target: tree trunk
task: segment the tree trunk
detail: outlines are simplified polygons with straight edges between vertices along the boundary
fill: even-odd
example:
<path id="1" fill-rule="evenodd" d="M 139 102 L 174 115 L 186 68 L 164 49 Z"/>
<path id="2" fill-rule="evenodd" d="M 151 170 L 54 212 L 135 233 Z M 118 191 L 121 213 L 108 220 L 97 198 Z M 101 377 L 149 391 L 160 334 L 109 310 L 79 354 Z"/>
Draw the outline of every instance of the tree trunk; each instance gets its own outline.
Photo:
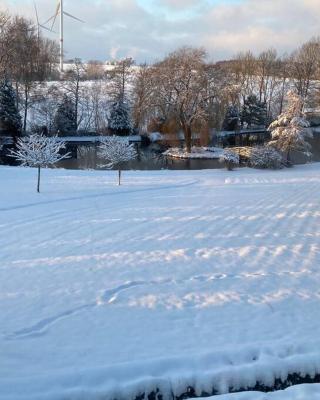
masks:
<path id="1" fill-rule="evenodd" d="M 19 90 L 18 81 L 15 82 L 16 92 L 16 107 L 18 111 L 19 109 Z"/>
<path id="2" fill-rule="evenodd" d="M 37 189 L 37 193 L 40 193 L 40 184 L 41 172 L 41 168 L 39 165 L 38 170 L 38 174 Z"/>
<path id="3" fill-rule="evenodd" d="M 184 128 L 185 141 L 186 147 L 186 151 L 187 153 L 191 153 L 192 141 L 192 135 L 191 126 L 189 125 L 185 125 Z"/>
<path id="4" fill-rule="evenodd" d="M 29 92 L 28 87 L 29 86 L 25 85 L 25 91 L 24 108 L 24 118 L 23 127 L 23 131 L 26 132 L 27 122 L 28 107 L 29 97 Z"/>
<path id="5" fill-rule="evenodd" d="M 76 132 L 78 129 L 78 117 L 79 99 L 79 81 L 78 79 L 76 83 L 75 98 L 75 122 Z"/>
<path id="6" fill-rule="evenodd" d="M 121 170 L 118 170 L 118 184 L 120 187 L 121 183 Z"/>
<path id="7" fill-rule="evenodd" d="M 287 162 L 287 167 L 291 167 L 292 166 L 290 154 L 290 150 L 288 150 L 287 153 L 287 157 L 286 164 Z"/>

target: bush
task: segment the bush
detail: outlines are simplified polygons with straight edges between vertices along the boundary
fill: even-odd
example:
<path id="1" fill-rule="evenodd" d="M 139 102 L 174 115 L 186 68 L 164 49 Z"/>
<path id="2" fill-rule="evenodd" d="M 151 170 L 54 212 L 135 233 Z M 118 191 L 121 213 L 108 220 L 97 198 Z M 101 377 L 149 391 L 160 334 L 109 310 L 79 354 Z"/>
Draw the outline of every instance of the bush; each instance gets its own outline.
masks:
<path id="1" fill-rule="evenodd" d="M 260 147 L 253 148 L 250 155 L 249 162 L 250 166 L 254 168 L 267 169 L 279 169 L 283 167 L 283 160 L 281 155 L 278 151 L 273 148 L 268 146 Z"/>
<path id="2" fill-rule="evenodd" d="M 230 150 L 225 150 L 223 154 L 220 157 L 219 161 L 225 164 L 226 168 L 230 171 L 236 166 L 239 165 L 240 160 L 238 154 Z"/>

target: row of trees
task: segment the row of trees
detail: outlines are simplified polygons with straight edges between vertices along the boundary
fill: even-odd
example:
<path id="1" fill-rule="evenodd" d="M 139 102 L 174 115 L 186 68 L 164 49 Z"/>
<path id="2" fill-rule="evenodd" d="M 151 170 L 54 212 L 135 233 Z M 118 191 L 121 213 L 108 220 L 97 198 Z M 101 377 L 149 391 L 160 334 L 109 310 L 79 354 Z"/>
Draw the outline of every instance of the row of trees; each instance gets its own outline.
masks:
<path id="1" fill-rule="evenodd" d="M 234 60 L 214 64 L 206 62 L 206 53 L 201 49 L 183 48 L 170 54 L 161 62 L 140 69 L 135 78 L 133 94 L 133 115 L 135 119 L 135 124 L 141 129 L 146 122 L 155 121 L 155 126 L 161 131 L 174 127 L 182 129 L 185 135 L 187 150 L 190 151 L 193 132 L 207 131 L 213 128 L 219 129 L 223 127 L 230 130 L 236 129 L 239 125 L 251 127 L 256 126 L 268 126 L 284 109 L 285 97 L 288 90 L 293 89 L 302 99 L 303 104 L 309 106 L 318 106 L 320 102 L 320 39 L 313 39 L 296 50 L 292 55 L 280 58 L 275 50 L 268 50 L 255 57 L 251 52 L 239 54 Z"/>
<path id="2" fill-rule="evenodd" d="M 37 182 L 37 192 L 40 193 L 41 169 L 52 166 L 64 159 L 69 157 L 69 153 L 65 153 L 66 145 L 62 138 L 54 137 L 47 137 L 41 134 L 34 134 L 29 136 L 17 139 L 16 148 L 10 151 L 10 156 L 17 160 L 23 166 L 33 167 L 37 168 L 38 173 Z M 133 160 L 137 157 L 137 153 L 133 144 L 130 144 L 127 138 L 121 138 L 117 136 L 110 136 L 105 138 L 101 137 L 101 142 L 99 148 L 101 156 L 106 160 L 106 164 L 100 166 L 110 169 L 117 168 L 118 172 L 118 185 L 121 185 L 121 175 L 123 163 Z"/>
<path id="3" fill-rule="evenodd" d="M 22 17 L 13 17 L 6 13 L 0 12 L 0 77 L 9 79 L 14 83 L 16 95 L 16 105 L 22 115 L 22 128 L 25 132 L 27 126 L 28 112 L 32 101 L 31 94 L 38 84 L 56 76 L 56 62 L 59 52 L 58 45 L 54 41 L 44 38 L 34 24 Z"/>
<path id="4" fill-rule="evenodd" d="M 294 89 L 306 105 L 318 105 L 320 101 L 319 79 L 320 75 L 320 41 L 317 37 L 306 43 L 289 56 L 279 56 L 274 49 L 267 50 L 256 56 L 250 52 L 238 54 L 233 60 L 214 63 L 207 62 L 207 53 L 202 49 L 184 47 L 170 54 L 162 60 L 152 65 L 134 66 L 134 61 L 130 58 L 115 62 L 113 66 L 106 66 L 94 61 L 85 64 L 75 59 L 63 77 L 56 72 L 58 51 L 57 44 L 44 38 L 35 26 L 24 18 L 12 17 L 2 13 L 0 17 L 0 74 L 12 82 L 15 93 L 16 108 L 22 116 L 21 129 L 38 130 L 45 126 L 50 134 L 86 131 L 127 135 L 135 131 L 142 133 L 157 131 L 164 133 L 184 132 L 187 150 L 190 151 L 194 134 L 207 136 L 211 129 L 236 129 L 240 126 L 266 126 L 284 110 L 285 95 L 289 89 Z"/>

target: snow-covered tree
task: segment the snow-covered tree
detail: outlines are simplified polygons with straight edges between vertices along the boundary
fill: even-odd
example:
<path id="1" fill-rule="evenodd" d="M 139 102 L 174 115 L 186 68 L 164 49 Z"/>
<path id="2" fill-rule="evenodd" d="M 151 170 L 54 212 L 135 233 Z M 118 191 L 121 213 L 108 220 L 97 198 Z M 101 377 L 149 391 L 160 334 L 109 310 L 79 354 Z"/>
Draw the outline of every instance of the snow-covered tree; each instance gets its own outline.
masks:
<path id="1" fill-rule="evenodd" d="M 126 138 L 122 138 L 115 136 L 111 136 L 104 139 L 100 146 L 100 154 L 108 163 L 102 166 L 112 169 L 116 167 L 118 170 L 118 184 L 121 185 L 121 172 L 123 163 L 135 159 L 137 156 L 137 154 L 133 144 L 130 144 Z"/>
<path id="2" fill-rule="evenodd" d="M 112 105 L 109 118 L 108 123 L 109 128 L 112 134 L 117 135 L 123 136 L 130 135 L 133 129 L 131 120 L 130 111 L 128 104 L 122 101 L 117 101 Z"/>
<path id="3" fill-rule="evenodd" d="M 281 154 L 275 149 L 269 146 L 265 146 L 261 147 L 257 147 L 253 148 L 250 154 L 249 163 L 253 168 L 270 169 L 279 169 L 283 166 Z"/>
<path id="4" fill-rule="evenodd" d="M 69 154 L 60 155 L 60 151 L 65 149 L 65 143 L 55 137 L 47 137 L 34 134 L 28 137 L 18 139 L 16 150 L 11 150 L 11 156 L 21 163 L 22 166 L 36 167 L 38 169 L 37 192 L 40 193 L 40 183 L 41 169 L 50 166 L 67 157 Z"/>
<path id="5" fill-rule="evenodd" d="M 242 108 L 241 117 L 241 121 L 242 125 L 246 124 L 248 127 L 257 126 L 265 126 L 266 124 L 267 115 L 266 104 L 258 100 L 257 96 L 253 95 L 249 95 L 245 100 Z"/>
<path id="6" fill-rule="evenodd" d="M 236 130 L 239 126 L 240 121 L 240 117 L 238 107 L 235 105 L 229 105 L 227 110 L 223 124 L 223 130 L 228 131 L 232 131 Z"/>
<path id="7" fill-rule="evenodd" d="M 269 127 L 271 133 L 272 139 L 269 143 L 269 145 L 286 154 L 287 162 L 290 163 L 290 153 L 293 151 L 301 152 L 307 156 L 311 156 L 311 145 L 307 141 L 307 139 L 311 139 L 313 136 L 309 123 L 303 115 L 303 101 L 301 97 L 293 91 L 289 91 L 287 95 L 288 105 L 286 110 L 281 114 L 278 117 Z"/>
<path id="8" fill-rule="evenodd" d="M 237 165 L 239 165 L 240 161 L 239 155 L 233 151 L 229 150 L 225 150 L 223 154 L 220 156 L 219 160 L 220 162 L 225 164 L 226 168 L 230 171 Z"/>
<path id="9" fill-rule="evenodd" d="M 63 135 L 74 134 L 77 130 L 77 120 L 74 103 L 69 96 L 65 95 L 64 94 L 62 102 L 58 106 L 55 117 L 54 124 L 55 131 Z"/>
<path id="10" fill-rule="evenodd" d="M 16 95 L 11 83 L 8 79 L 4 78 L 0 83 L 0 129 L 6 131 L 11 134 L 15 137 L 21 132 L 22 126 L 21 117 L 18 111 L 16 104 Z"/>

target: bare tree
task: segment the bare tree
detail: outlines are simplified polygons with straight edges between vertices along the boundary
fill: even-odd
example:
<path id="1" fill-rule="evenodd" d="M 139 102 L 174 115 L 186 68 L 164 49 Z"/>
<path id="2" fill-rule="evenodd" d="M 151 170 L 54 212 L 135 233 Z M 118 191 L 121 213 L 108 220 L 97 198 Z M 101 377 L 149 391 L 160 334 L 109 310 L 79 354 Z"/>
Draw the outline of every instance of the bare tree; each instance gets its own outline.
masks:
<path id="1" fill-rule="evenodd" d="M 230 67 L 240 88 L 241 88 L 240 92 L 242 97 L 242 101 L 244 102 L 245 98 L 253 93 L 255 83 L 256 59 L 251 51 L 243 52 L 238 54 L 231 64 Z"/>
<path id="2" fill-rule="evenodd" d="M 153 67 L 153 103 L 155 107 L 165 107 L 169 111 L 169 115 L 174 115 L 177 119 L 184 133 L 187 152 L 191 152 L 193 126 L 201 121 L 206 122 L 208 115 L 208 110 L 209 100 L 211 96 L 209 89 L 208 75 L 205 61 L 206 53 L 203 49 L 184 47 L 172 53 Z"/>
<path id="3" fill-rule="evenodd" d="M 133 72 L 132 68 L 134 64 L 134 60 L 131 58 L 127 58 L 119 61 L 115 64 L 114 68 L 108 71 L 108 79 L 110 83 L 110 94 L 113 100 L 123 102 L 127 99 L 129 88 L 129 84 L 132 79 L 132 72 Z"/>
<path id="4" fill-rule="evenodd" d="M 16 17 L 11 19 L 7 30 L 7 34 L 10 38 L 6 67 L 6 73 L 10 78 L 16 82 L 17 100 L 22 99 L 21 103 L 23 111 L 23 129 L 25 132 L 27 125 L 27 119 L 29 106 L 32 101 L 31 92 L 36 82 L 40 82 L 48 78 L 54 67 L 53 66 L 56 60 L 57 53 L 57 47 L 54 42 L 44 39 L 38 35 L 37 30 L 33 23 L 22 17 Z"/>
<path id="5" fill-rule="evenodd" d="M 312 88 L 313 80 L 319 79 L 320 75 L 320 38 L 314 38 L 309 41 L 301 46 L 298 50 L 294 52 L 291 58 L 291 65 L 293 78 L 295 79 L 295 83 L 298 94 L 304 99 L 307 99 L 309 93 Z"/>
<path id="6" fill-rule="evenodd" d="M 142 131 L 146 130 L 146 126 L 148 122 L 148 118 L 152 110 L 152 95 L 153 91 L 152 78 L 152 68 L 148 67 L 149 66 L 145 64 L 141 65 L 139 69 L 135 75 L 133 83 L 133 120 L 134 126 L 138 131 Z"/>
<path id="7" fill-rule="evenodd" d="M 8 32 L 8 30 L 11 18 L 10 17 L 7 13 L 3 12 L 0 11 L 0 78 L 2 78 L 6 73 L 6 72 L 8 65 L 8 60 L 10 56 L 10 38 Z"/>
<path id="8" fill-rule="evenodd" d="M 105 75 L 104 66 L 102 62 L 97 60 L 89 60 L 86 65 L 85 71 L 86 79 L 91 80 L 101 80 L 104 76 Z"/>
<path id="9" fill-rule="evenodd" d="M 76 130 L 77 130 L 83 119 L 82 109 L 80 109 L 81 97 L 81 90 L 82 88 L 81 83 L 83 79 L 85 72 L 85 67 L 80 59 L 76 58 L 73 63 L 71 68 L 67 71 L 64 78 L 65 78 L 63 86 L 65 91 L 72 100 L 74 105 L 75 111 L 74 109 L 75 114 L 76 124 Z"/>

